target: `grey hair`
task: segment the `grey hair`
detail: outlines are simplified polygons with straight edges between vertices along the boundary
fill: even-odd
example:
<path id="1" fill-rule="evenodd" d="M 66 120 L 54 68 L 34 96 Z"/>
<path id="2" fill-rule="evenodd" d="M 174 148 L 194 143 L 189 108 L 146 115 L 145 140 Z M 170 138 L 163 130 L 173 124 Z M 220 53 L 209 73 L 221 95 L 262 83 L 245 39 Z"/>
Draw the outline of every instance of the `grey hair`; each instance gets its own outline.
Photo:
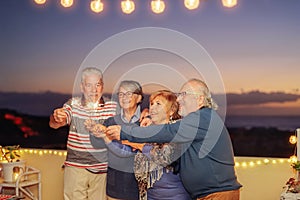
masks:
<path id="1" fill-rule="evenodd" d="M 128 80 L 124 80 L 120 83 L 119 88 L 120 90 L 120 87 L 125 87 L 130 88 L 131 92 L 135 93 L 136 94 L 141 95 L 142 98 L 140 104 L 143 100 L 144 96 L 142 88 L 140 84 L 141 83 L 136 82 L 138 81 Z"/>
<path id="2" fill-rule="evenodd" d="M 94 76 L 94 74 L 99 76 L 102 82 L 103 80 L 103 75 L 101 70 L 95 67 L 88 67 L 82 70 L 81 81 L 83 83 L 86 77 L 93 74 Z"/>
<path id="3" fill-rule="evenodd" d="M 210 92 L 208 87 L 206 83 L 203 81 L 199 79 L 193 78 L 188 81 L 188 83 L 194 83 L 198 86 L 197 88 L 199 91 L 204 97 L 204 106 L 216 110 L 218 109 L 218 105 L 217 104 L 213 99 L 211 96 L 211 92 Z"/>

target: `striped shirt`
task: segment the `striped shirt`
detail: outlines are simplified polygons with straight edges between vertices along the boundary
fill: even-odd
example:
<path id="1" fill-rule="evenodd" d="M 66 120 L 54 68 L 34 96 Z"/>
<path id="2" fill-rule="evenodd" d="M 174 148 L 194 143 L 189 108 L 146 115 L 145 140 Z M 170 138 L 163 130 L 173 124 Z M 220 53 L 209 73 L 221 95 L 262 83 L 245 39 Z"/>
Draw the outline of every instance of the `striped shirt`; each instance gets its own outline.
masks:
<path id="1" fill-rule="evenodd" d="M 103 104 L 98 104 L 83 106 L 81 102 L 82 99 L 79 97 L 74 97 L 64 104 L 65 109 L 67 114 L 67 122 L 69 125 L 69 132 L 67 144 L 67 157 L 65 163 L 66 166 L 70 166 L 89 169 L 89 171 L 96 172 L 106 172 L 108 164 L 107 157 L 107 149 L 105 144 L 101 147 L 96 149 L 91 145 L 90 138 L 90 132 L 86 129 L 84 124 L 85 120 L 90 119 L 102 124 L 104 120 L 115 115 L 117 103 L 112 101 L 107 101 Z"/>

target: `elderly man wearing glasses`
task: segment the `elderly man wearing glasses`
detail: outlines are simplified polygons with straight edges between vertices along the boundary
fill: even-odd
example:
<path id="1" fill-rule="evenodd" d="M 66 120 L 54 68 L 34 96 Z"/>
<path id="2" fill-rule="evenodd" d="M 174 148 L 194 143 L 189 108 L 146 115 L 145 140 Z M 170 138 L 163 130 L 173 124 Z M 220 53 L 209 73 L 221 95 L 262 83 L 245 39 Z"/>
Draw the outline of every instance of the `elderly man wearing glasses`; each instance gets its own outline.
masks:
<path id="1" fill-rule="evenodd" d="M 172 142 L 182 144 L 182 150 L 180 160 L 180 175 L 184 186 L 193 199 L 202 200 L 239 200 L 239 190 L 242 186 L 237 180 L 234 167 L 234 158 L 232 144 L 227 130 L 223 122 L 215 110 L 218 107 L 211 97 L 208 87 L 203 81 L 196 79 L 191 79 L 183 85 L 178 95 L 177 100 L 180 104 L 179 109 L 179 114 L 184 117 L 182 120 L 172 124 L 160 125 L 154 125 L 147 127 L 111 126 L 106 128 L 105 132 L 108 136 L 116 139 L 127 140 L 134 142 L 152 142 L 161 143 Z"/>

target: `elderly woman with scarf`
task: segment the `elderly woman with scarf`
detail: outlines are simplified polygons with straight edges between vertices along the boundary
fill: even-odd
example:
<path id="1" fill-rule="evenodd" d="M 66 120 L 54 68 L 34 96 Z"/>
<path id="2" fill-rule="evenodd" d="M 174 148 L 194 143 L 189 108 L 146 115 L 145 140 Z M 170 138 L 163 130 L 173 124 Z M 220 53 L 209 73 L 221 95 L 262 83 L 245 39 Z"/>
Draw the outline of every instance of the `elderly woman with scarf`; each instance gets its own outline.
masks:
<path id="1" fill-rule="evenodd" d="M 138 152 L 135 158 L 135 167 L 134 169 L 136 178 L 139 186 L 140 200 L 187 200 L 191 199 L 189 195 L 183 186 L 178 171 L 179 164 L 178 161 L 180 150 L 179 146 L 173 143 L 158 144 L 153 143 L 144 145 L 142 152 Z M 178 109 L 179 107 L 176 101 L 177 98 L 175 94 L 167 90 L 161 90 L 151 94 L 150 99 L 149 113 L 153 124 L 162 124 L 171 123 L 179 119 Z"/>

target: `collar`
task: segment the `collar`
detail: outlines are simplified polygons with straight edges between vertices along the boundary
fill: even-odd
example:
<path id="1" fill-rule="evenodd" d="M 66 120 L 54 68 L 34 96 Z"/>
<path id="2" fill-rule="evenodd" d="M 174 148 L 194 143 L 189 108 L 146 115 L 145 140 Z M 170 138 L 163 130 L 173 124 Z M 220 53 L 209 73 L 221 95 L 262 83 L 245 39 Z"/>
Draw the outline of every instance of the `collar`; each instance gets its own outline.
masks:
<path id="1" fill-rule="evenodd" d="M 138 121 L 139 121 L 141 115 L 140 106 L 141 105 L 138 105 L 136 110 L 135 112 L 129 121 L 125 118 L 123 109 L 121 109 L 121 118 L 123 122 L 128 123 L 134 123 Z"/>

